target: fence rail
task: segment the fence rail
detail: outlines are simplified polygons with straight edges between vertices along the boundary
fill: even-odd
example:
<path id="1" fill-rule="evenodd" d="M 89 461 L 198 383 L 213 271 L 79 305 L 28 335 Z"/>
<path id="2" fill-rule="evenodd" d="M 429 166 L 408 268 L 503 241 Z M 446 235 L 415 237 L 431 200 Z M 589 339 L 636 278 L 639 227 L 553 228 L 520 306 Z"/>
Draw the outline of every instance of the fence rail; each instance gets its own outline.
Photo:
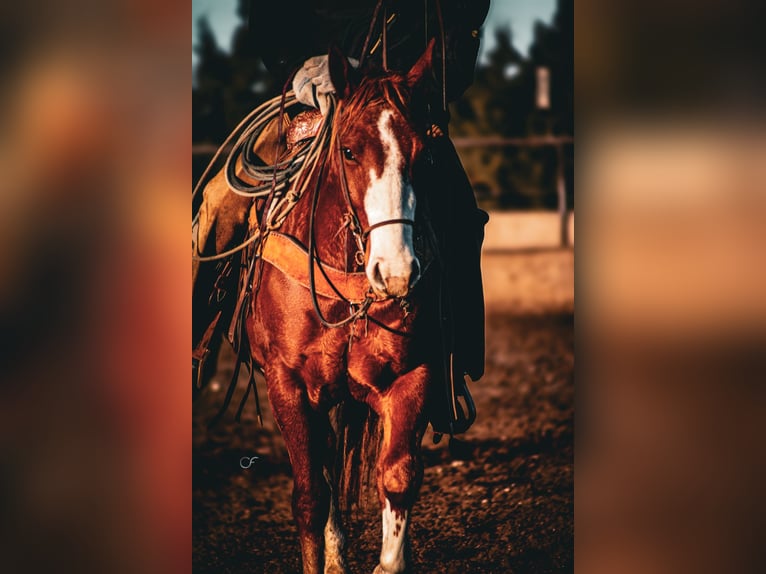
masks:
<path id="1" fill-rule="evenodd" d="M 555 147 L 557 154 L 557 183 L 558 213 L 560 222 L 559 231 L 559 240 L 561 248 L 569 246 L 568 217 L 569 212 L 566 199 L 566 185 L 565 168 L 564 145 L 574 144 L 574 138 L 570 136 L 562 136 L 546 135 L 518 138 L 509 138 L 496 136 L 457 137 L 452 139 L 453 143 L 457 149 L 476 147 Z"/>

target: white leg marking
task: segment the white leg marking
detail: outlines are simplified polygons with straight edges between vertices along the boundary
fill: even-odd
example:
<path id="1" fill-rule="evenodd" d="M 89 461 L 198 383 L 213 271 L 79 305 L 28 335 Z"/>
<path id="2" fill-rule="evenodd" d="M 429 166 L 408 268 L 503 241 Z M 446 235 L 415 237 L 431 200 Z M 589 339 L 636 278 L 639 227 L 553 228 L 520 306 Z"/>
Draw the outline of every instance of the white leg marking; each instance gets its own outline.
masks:
<path id="1" fill-rule="evenodd" d="M 347 571 L 344 555 L 345 541 L 345 536 L 339 525 L 337 514 L 337 510 L 334 503 L 331 498 L 328 519 L 324 530 L 325 546 L 325 559 L 324 574 L 345 574 Z"/>
<path id="2" fill-rule="evenodd" d="M 414 219 L 416 204 L 414 191 L 404 172 L 405 162 L 391 124 L 393 112 L 385 109 L 381 114 L 377 124 L 384 150 L 384 165 L 381 175 L 377 177 L 374 169 L 370 170 L 370 186 L 365 195 L 364 205 L 369 225 L 392 219 Z M 383 286 L 375 276 L 374 269 L 377 264 L 381 276 L 384 280 L 390 277 L 410 278 L 415 257 L 412 242 L 412 229 L 409 225 L 393 224 L 374 229 L 370 234 L 370 255 L 367 270 L 367 275 L 374 287 L 383 290 Z M 417 277 L 411 277 L 413 283 Z"/>
<path id="3" fill-rule="evenodd" d="M 391 508 L 390 503 L 387 499 L 382 514 L 382 526 L 383 530 L 382 547 L 380 559 L 380 565 L 386 573 L 397 573 L 404 572 L 406 565 L 405 548 L 406 544 L 408 521 L 408 511 L 394 512 Z"/>

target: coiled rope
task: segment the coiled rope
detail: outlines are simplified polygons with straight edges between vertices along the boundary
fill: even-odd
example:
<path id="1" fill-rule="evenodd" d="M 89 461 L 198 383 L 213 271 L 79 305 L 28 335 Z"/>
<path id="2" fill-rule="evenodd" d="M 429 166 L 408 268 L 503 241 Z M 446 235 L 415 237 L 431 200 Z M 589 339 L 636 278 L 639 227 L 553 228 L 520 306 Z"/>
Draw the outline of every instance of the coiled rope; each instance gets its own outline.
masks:
<path id="1" fill-rule="evenodd" d="M 285 111 L 300 104 L 291 89 L 282 96 L 277 96 L 265 102 L 246 116 L 219 147 L 194 188 L 192 196 L 193 200 L 210 181 L 214 169 L 229 146 L 234 142 L 223 168 L 228 188 L 232 193 L 255 200 L 271 196 L 265 221 L 265 229 L 255 228 L 243 242 L 227 251 L 207 256 L 200 254 L 198 244 L 192 257 L 199 262 L 221 261 L 248 247 L 270 231 L 280 227 L 292 209 L 305 192 L 306 188 L 329 145 L 335 108 L 335 98 L 330 96 L 327 113 L 315 138 L 299 146 L 288 158 L 271 165 L 265 163 L 253 152 L 255 143 L 268 124 L 276 118 L 281 118 Z M 198 223 L 199 216 L 197 212 L 192 221 L 193 230 Z M 244 178 L 237 174 L 238 162 L 242 169 Z"/>

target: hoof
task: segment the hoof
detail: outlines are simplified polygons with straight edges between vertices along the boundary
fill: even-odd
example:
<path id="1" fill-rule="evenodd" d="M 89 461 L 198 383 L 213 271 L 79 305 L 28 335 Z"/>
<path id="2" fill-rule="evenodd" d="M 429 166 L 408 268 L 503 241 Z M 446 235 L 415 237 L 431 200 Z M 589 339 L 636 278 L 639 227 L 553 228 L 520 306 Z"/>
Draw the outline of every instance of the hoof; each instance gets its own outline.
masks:
<path id="1" fill-rule="evenodd" d="M 328 557 L 326 555 L 326 560 L 324 568 L 324 574 L 349 574 L 347 566 L 343 557 L 336 556 Z"/>

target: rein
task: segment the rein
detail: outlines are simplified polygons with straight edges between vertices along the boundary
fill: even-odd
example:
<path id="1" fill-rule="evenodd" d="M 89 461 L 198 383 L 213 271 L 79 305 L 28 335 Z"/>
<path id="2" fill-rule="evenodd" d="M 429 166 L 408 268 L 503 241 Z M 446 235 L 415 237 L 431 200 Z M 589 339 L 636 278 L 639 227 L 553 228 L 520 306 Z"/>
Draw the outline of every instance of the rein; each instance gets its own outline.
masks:
<path id="1" fill-rule="evenodd" d="M 316 213 L 321 185 L 325 167 L 323 162 L 317 177 L 312 196 L 312 200 L 309 215 L 308 275 L 309 279 L 309 290 L 314 310 L 321 324 L 327 328 L 339 328 L 355 321 L 365 316 L 370 306 L 376 299 L 368 292 L 361 304 L 354 310 L 355 304 L 348 300 L 332 282 L 322 268 L 322 263 L 318 256 L 315 235 L 315 227 Z M 348 317 L 337 322 L 330 322 L 323 314 L 319 306 L 315 272 L 315 265 L 319 268 L 328 284 L 336 294 L 338 298 L 348 304 L 352 312 Z M 344 194 L 348 199 L 348 204 L 352 212 L 352 216 L 358 226 L 358 220 L 350 202 L 350 196 L 344 182 Z"/>
<path id="2" fill-rule="evenodd" d="M 359 59 L 359 68 L 361 69 L 368 55 L 372 55 L 376 51 L 382 40 L 382 59 L 383 69 L 388 71 L 388 27 L 396 18 L 395 11 L 389 18 L 388 13 L 388 7 L 383 7 L 385 0 L 377 0 Z M 442 103 L 443 111 L 448 111 L 447 98 L 446 39 L 441 0 L 434 0 L 440 37 L 442 84 Z M 371 40 L 380 14 L 381 6 L 383 10 L 383 17 L 381 34 L 373 48 L 369 49 Z M 429 0 L 424 0 L 424 17 L 425 41 L 427 46 L 429 39 L 428 32 Z"/>

